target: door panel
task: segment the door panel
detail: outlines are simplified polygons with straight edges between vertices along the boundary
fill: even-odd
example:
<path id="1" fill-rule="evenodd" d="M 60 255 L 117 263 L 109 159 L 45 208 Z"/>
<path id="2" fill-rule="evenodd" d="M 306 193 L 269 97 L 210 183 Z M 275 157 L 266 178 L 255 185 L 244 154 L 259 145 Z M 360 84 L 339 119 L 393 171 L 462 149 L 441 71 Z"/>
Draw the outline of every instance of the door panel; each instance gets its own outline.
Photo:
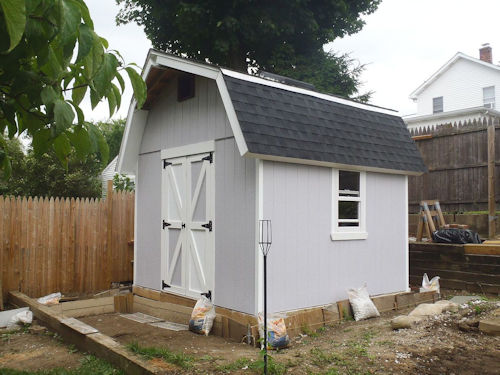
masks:
<path id="1" fill-rule="evenodd" d="M 162 239 L 162 277 L 167 286 L 164 290 L 196 298 L 202 293 L 213 292 L 214 280 L 214 233 L 213 229 L 214 217 L 214 165 L 211 158 L 206 153 L 166 160 L 169 164 L 163 171 L 163 191 L 162 208 L 164 219 L 169 225 L 163 230 Z M 212 231 L 208 226 L 212 223 Z"/>

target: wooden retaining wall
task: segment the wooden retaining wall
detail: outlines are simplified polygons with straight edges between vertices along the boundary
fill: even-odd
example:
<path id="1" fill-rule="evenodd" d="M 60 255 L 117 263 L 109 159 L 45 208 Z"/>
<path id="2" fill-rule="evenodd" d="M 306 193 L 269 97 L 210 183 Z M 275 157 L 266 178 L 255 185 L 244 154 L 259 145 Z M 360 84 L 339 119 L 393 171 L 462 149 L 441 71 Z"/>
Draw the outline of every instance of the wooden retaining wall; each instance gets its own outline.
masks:
<path id="1" fill-rule="evenodd" d="M 8 291 L 16 290 L 36 298 L 57 291 L 66 294 L 87 294 L 109 289 L 112 282 L 129 281 L 133 276 L 134 193 L 113 192 L 109 199 L 99 199 L 0 197 L 0 285 L 5 298 Z"/>
<path id="2" fill-rule="evenodd" d="M 410 284 L 413 286 L 421 286 L 423 274 L 426 272 L 430 279 L 435 276 L 440 276 L 440 285 L 444 288 L 464 290 L 481 293 L 496 294 L 500 294 L 500 255 L 473 254 L 469 254 L 467 250 L 467 245 L 456 245 L 425 243 L 420 243 L 410 243 L 409 249 L 410 261 Z"/>

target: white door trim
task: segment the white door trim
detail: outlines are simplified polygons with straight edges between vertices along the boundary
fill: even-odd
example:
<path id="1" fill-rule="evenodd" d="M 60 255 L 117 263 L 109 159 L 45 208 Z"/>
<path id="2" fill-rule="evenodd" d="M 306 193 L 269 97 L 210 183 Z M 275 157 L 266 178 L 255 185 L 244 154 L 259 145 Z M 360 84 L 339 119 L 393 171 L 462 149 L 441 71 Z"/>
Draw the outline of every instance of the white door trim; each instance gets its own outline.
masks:
<path id="1" fill-rule="evenodd" d="M 183 157 L 207 152 L 213 152 L 215 149 L 215 141 L 207 141 L 178 147 L 161 150 L 161 159 L 167 159 L 179 157 Z"/>

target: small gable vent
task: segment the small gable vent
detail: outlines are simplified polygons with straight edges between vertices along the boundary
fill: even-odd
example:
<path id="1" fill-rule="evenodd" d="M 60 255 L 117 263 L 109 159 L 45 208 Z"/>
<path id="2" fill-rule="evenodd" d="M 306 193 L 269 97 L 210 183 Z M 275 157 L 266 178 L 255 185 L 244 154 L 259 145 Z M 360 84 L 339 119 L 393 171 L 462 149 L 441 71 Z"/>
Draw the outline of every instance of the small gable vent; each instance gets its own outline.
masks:
<path id="1" fill-rule="evenodd" d="M 195 76 L 192 74 L 182 74 L 178 76 L 177 89 L 177 100 L 180 102 L 187 100 L 195 96 Z"/>
<path id="2" fill-rule="evenodd" d="M 257 72 L 257 75 L 261 78 L 262 78 L 276 82 L 305 89 L 310 90 L 315 90 L 315 86 L 312 84 L 298 80 L 268 72 L 262 70 Z"/>

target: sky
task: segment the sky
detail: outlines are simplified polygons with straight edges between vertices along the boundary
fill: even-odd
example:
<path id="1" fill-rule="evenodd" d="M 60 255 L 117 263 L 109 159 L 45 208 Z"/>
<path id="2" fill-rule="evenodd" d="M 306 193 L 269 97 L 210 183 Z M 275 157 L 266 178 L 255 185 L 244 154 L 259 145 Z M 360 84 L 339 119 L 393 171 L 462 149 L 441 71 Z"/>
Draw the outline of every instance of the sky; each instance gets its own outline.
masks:
<path id="1" fill-rule="evenodd" d="M 498 64 L 500 60 L 500 31 L 498 20 L 500 12 L 500 0 L 383 0 L 377 11 L 370 15 L 364 17 L 366 24 L 360 32 L 326 45 L 325 49 L 348 54 L 366 67 L 361 77 L 361 92 L 374 91 L 370 103 L 396 110 L 402 115 L 413 114 L 417 106 L 409 98 L 409 94 L 428 78 L 457 53 L 461 52 L 477 58 L 482 44 L 489 42 L 493 50 L 493 62 Z M 134 62 L 142 67 L 151 44 L 140 27 L 134 24 L 116 26 L 114 19 L 119 9 L 114 0 L 86 0 L 97 33 L 108 40 L 111 48 L 120 51 L 126 62 Z M 100 104 L 92 113 L 88 101 L 84 106 L 87 118 L 99 121 L 108 119 L 107 105 Z M 129 85 L 122 99 L 122 107 L 113 118 L 125 118 L 132 93 Z"/>

